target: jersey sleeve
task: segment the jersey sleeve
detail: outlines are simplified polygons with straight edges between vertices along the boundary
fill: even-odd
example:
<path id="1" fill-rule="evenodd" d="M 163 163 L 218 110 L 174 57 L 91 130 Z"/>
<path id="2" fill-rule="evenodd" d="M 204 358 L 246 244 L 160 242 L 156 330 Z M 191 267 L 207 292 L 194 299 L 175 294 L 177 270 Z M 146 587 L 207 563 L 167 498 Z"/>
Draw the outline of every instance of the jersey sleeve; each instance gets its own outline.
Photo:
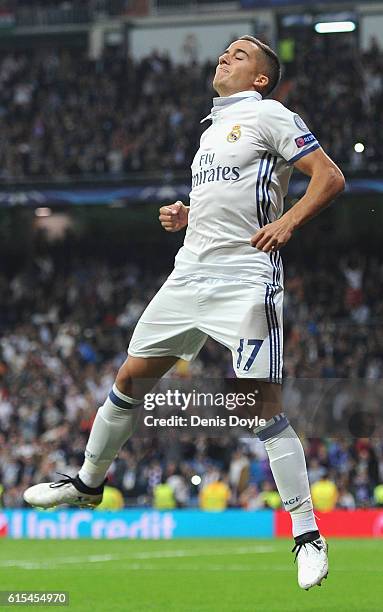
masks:
<path id="1" fill-rule="evenodd" d="M 265 106 L 263 107 L 259 117 L 259 132 L 264 145 L 267 150 L 272 150 L 291 164 L 320 147 L 319 143 L 300 116 L 292 112 L 281 104 L 274 101 L 265 101 Z"/>

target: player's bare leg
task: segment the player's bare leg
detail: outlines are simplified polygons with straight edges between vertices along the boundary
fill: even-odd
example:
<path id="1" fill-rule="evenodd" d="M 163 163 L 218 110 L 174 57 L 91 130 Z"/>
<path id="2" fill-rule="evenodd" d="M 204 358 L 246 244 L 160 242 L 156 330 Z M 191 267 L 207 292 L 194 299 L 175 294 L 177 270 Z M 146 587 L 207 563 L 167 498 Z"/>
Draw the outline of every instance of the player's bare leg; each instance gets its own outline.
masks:
<path id="1" fill-rule="evenodd" d="M 274 479 L 284 507 L 290 514 L 292 521 L 292 528 L 295 545 L 293 549 L 298 565 L 298 583 L 301 588 L 308 589 L 316 585 L 320 586 L 323 579 L 327 577 L 328 570 L 327 547 L 326 541 L 320 536 L 314 514 L 303 447 L 297 435 L 283 412 L 282 405 L 282 389 L 281 385 L 264 381 L 243 379 L 236 379 L 236 388 L 243 393 L 255 392 L 259 400 L 255 406 L 247 408 L 248 416 L 257 416 L 266 420 L 266 424 L 257 428 L 253 431 L 265 445 Z"/>
<path id="2" fill-rule="evenodd" d="M 24 494 L 25 501 L 31 505 L 46 508 L 64 504 L 69 504 L 81 506 L 96 506 L 102 501 L 104 482 L 107 471 L 123 444 L 127 441 L 134 431 L 140 404 L 145 394 L 154 386 L 155 382 L 171 368 L 177 360 L 177 357 L 161 357 L 141 358 L 129 356 L 121 367 L 117 375 L 115 383 L 104 403 L 99 409 L 93 424 L 85 451 L 85 459 L 78 475 L 74 478 L 64 475 L 63 479 L 54 483 L 44 483 L 35 485 L 27 489 Z"/>

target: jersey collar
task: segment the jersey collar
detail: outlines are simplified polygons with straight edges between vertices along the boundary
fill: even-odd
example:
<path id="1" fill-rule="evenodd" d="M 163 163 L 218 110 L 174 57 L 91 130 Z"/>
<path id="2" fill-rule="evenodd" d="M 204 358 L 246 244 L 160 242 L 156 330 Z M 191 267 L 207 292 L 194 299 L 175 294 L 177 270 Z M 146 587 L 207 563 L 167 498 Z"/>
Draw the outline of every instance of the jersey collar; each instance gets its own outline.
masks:
<path id="1" fill-rule="evenodd" d="M 241 91 L 243 92 L 238 92 L 229 96 L 221 97 L 217 97 L 213 98 L 213 106 L 209 115 L 202 119 L 200 123 L 213 118 L 213 114 L 217 112 L 219 109 L 223 108 L 248 98 L 253 98 L 257 100 L 262 100 L 262 96 L 259 92 L 253 91 Z"/>

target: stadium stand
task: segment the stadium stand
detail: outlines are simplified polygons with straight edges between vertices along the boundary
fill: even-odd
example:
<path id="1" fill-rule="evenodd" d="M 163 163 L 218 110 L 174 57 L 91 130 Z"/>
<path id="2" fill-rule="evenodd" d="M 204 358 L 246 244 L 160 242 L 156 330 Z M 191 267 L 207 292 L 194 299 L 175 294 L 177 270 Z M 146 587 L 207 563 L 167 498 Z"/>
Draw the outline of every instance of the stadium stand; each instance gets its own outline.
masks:
<path id="1" fill-rule="evenodd" d="M 83 448 L 97 407 L 102 403 L 125 356 L 125 347 L 140 313 L 164 279 L 156 273 L 143 272 L 137 264 L 116 265 L 110 262 L 81 257 L 72 250 L 72 257 L 55 257 L 48 249 L 46 253 L 21 266 L 11 275 L 3 270 L 0 276 L 0 286 L 3 297 L 0 315 L 0 482 L 4 488 L 3 503 L 6 507 L 22 507 L 22 491 L 31 483 L 55 478 L 57 471 L 75 474 L 82 461 Z M 286 275 L 285 373 L 289 378 L 362 379 L 377 383 L 383 371 L 381 315 L 383 307 L 379 289 L 383 280 L 383 261 L 376 257 L 363 259 L 354 255 L 343 259 L 335 251 L 315 266 L 326 271 L 313 277 L 302 261 L 289 262 Z M 229 505 L 252 508 L 275 504 L 272 478 L 262 444 L 251 438 L 229 439 L 182 435 L 169 444 L 163 439 L 131 438 L 110 471 L 110 484 L 122 490 L 127 505 L 151 505 L 153 490 L 161 481 L 171 483 L 178 507 L 198 505 L 198 491 L 224 473 L 231 491 Z M 335 484 L 337 505 L 345 508 L 376 505 L 379 496 L 373 490 L 383 482 L 383 445 L 380 439 L 358 439 L 347 433 L 305 440 L 311 482 L 321 482 L 327 474 Z M 191 366 L 175 367 L 174 376 L 202 375 L 213 378 L 232 375 L 230 354 L 209 340 L 198 358 Z M 335 416 L 353 414 L 355 399 L 354 389 L 346 387 L 331 408 Z M 190 478 L 195 473 L 203 475 L 200 487 L 190 485 Z"/>
<path id="2" fill-rule="evenodd" d="M 96 176 L 117 178 L 131 172 L 185 170 L 193 158 L 201 131 L 195 128 L 210 109 L 212 64 L 175 65 L 167 56 L 156 52 L 140 61 L 125 58 L 118 49 L 108 49 L 100 60 L 90 61 L 84 51 L 64 49 L 60 50 L 6 53 L 0 60 L 0 121 L 1 129 L 0 152 L 0 181 L 7 181 L 39 178 L 72 179 Z M 383 93 L 382 71 L 383 53 L 373 39 L 369 50 L 360 55 L 346 37 L 338 36 L 329 50 L 325 39 L 297 40 L 294 60 L 295 70 L 290 67 L 284 82 L 276 96 L 303 116 L 324 147 L 344 169 L 378 172 L 383 163 L 382 121 Z M 354 144 L 359 141 L 366 145 L 363 155 L 354 150 Z M 310 78 L 315 64 L 315 79 Z"/>

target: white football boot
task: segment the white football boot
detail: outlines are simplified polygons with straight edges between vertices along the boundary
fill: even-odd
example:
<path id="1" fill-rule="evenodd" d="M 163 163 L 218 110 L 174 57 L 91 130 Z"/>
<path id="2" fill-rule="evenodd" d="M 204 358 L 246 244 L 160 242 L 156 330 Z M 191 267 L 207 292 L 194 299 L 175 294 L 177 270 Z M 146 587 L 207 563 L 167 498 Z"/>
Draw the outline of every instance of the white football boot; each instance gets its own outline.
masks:
<path id="1" fill-rule="evenodd" d="M 89 488 L 77 476 L 73 478 L 67 475 L 58 473 L 66 478 L 55 482 L 37 484 L 31 487 L 26 490 L 23 495 L 24 500 L 32 506 L 43 508 L 49 508 L 64 504 L 81 507 L 95 507 L 101 503 L 103 496 L 104 484 L 96 488 Z"/>
<path id="2" fill-rule="evenodd" d="M 291 552 L 296 552 L 295 559 L 298 564 L 298 583 L 301 588 L 307 590 L 316 585 L 321 586 L 322 580 L 327 578 L 328 572 L 328 554 L 327 556 L 328 546 L 324 536 L 317 536 L 318 532 L 311 532 L 295 538 L 295 545 Z"/>

